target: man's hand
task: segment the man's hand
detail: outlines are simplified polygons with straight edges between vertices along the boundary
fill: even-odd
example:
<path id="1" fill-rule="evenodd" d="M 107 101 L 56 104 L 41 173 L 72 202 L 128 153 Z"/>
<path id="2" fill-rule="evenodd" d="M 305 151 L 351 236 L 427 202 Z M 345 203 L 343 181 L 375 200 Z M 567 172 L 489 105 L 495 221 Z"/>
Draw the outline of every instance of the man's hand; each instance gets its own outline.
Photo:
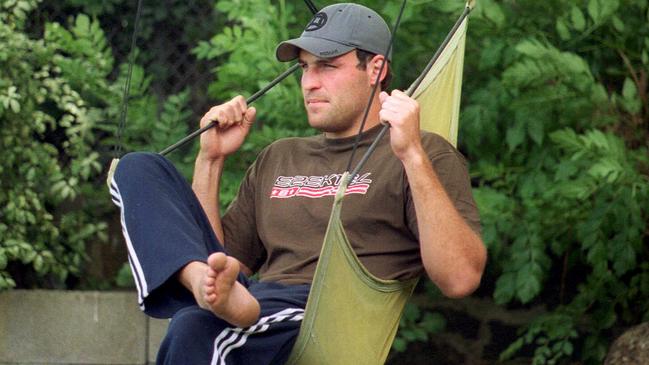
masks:
<path id="1" fill-rule="evenodd" d="M 391 126 L 390 135 L 391 146 L 396 156 L 402 161 L 415 155 L 423 153 L 423 149 L 421 145 L 419 115 L 419 106 L 418 102 L 403 92 L 398 90 L 393 90 L 390 96 L 387 92 L 381 92 L 379 96 L 382 105 L 379 115 L 381 121 L 387 123 Z"/>
<path id="2" fill-rule="evenodd" d="M 225 103 L 211 108 L 200 120 L 200 126 L 203 127 L 213 122 L 219 123 L 218 125 L 208 130 L 201 135 L 200 142 L 201 146 L 200 151 L 200 156 L 205 159 L 210 160 L 222 159 L 239 149 L 255 120 L 256 112 L 255 107 L 248 107 L 244 98 L 240 95 Z"/>

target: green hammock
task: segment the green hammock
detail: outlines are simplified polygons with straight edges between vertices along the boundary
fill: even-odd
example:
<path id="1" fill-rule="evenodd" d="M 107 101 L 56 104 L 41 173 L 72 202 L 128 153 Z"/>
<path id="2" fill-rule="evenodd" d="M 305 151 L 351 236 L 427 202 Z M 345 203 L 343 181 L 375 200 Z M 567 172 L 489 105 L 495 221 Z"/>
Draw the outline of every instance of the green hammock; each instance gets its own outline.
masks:
<path id="1" fill-rule="evenodd" d="M 343 228 L 340 215 L 347 185 L 346 173 L 335 197 L 319 260 L 314 277 L 299 335 L 287 364 L 313 365 L 324 364 L 384 364 L 397 330 L 403 309 L 416 284 L 417 279 L 406 281 L 382 280 L 369 273 L 356 256 Z M 457 139 L 462 72 L 467 21 L 466 15 L 473 5 L 467 3 L 467 8 L 449 36 L 431 67 L 425 74 L 421 83 L 409 92 L 420 103 L 420 114 L 421 128 L 441 135 L 455 146 Z"/>

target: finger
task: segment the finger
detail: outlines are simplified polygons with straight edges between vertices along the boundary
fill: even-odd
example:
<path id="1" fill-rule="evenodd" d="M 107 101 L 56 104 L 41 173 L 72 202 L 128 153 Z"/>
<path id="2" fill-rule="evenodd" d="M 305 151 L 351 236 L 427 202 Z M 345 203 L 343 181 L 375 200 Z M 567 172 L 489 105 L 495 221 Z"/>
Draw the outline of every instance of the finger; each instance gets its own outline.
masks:
<path id="1" fill-rule="evenodd" d="M 407 115 L 418 114 L 419 110 L 419 106 L 416 100 L 410 98 L 406 96 L 406 97 L 402 99 L 401 96 L 392 96 L 386 100 L 386 102 L 382 105 L 382 109 L 391 111 L 398 114 L 406 116 Z"/>
<path id="2" fill-rule="evenodd" d="M 381 109 L 386 110 L 398 110 L 399 106 L 399 103 L 391 97 L 387 97 L 383 103 L 381 107 Z"/>
<path id="3" fill-rule="evenodd" d="M 390 106 L 396 106 L 401 107 L 409 105 L 415 100 L 411 98 L 406 94 L 398 90 L 394 90 L 392 94 L 388 97 L 386 99 L 386 103 Z"/>
<path id="4" fill-rule="evenodd" d="M 393 100 L 404 103 L 409 105 L 413 105 L 417 104 L 417 101 L 413 98 L 404 92 L 399 90 L 393 90 L 392 94 L 391 95 L 393 99 Z"/>
<path id="5" fill-rule="evenodd" d="M 244 117 L 247 107 L 245 100 L 240 94 L 227 103 L 229 104 L 228 111 L 230 119 L 233 124 L 240 124 L 244 121 Z"/>
<path id="6" fill-rule="evenodd" d="M 200 126 L 203 127 L 216 120 L 216 116 L 218 112 L 219 108 L 217 107 L 212 107 L 208 112 L 204 114 L 202 118 L 200 120 Z"/>
<path id="7" fill-rule="evenodd" d="M 256 118 L 256 108 L 252 107 L 251 106 L 246 112 L 244 116 L 244 122 L 245 120 L 244 126 L 246 126 L 248 127 L 255 123 L 254 122 Z"/>
<path id="8" fill-rule="evenodd" d="M 407 107 L 413 111 L 417 111 L 419 109 L 419 105 L 418 101 L 413 98 L 406 93 L 402 91 L 398 90 L 393 90 L 392 96 L 397 100 L 403 103 L 404 107 Z"/>
<path id="9" fill-rule="evenodd" d="M 227 107 L 224 106 L 223 108 L 219 109 L 218 113 L 214 116 L 214 120 L 218 120 L 218 128 L 223 129 L 228 127 L 230 123 L 230 119 L 228 116 Z"/>
<path id="10" fill-rule="evenodd" d="M 382 108 L 379 112 L 379 117 L 380 123 L 386 125 L 390 126 L 391 125 L 390 122 L 392 118 L 393 114 L 391 111 L 383 109 Z"/>
<path id="11" fill-rule="evenodd" d="M 389 94 L 387 92 L 383 91 L 381 91 L 379 95 L 380 102 L 383 104 L 389 96 Z"/>
<path id="12" fill-rule="evenodd" d="M 220 111 L 218 115 L 219 127 L 222 129 L 227 129 L 233 125 L 241 122 L 243 118 L 239 109 L 238 104 L 226 103 Z"/>
<path id="13" fill-rule="evenodd" d="M 248 109 L 246 101 L 244 97 L 240 95 L 239 95 L 232 99 L 233 103 L 234 101 L 238 106 L 239 110 L 242 114 Z"/>
<path id="14" fill-rule="evenodd" d="M 396 89 L 395 89 L 391 92 L 391 96 L 395 97 L 399 99 L 410 99 L 410 97 L 404 92 L 400 90 Z"/>
<path id="15" fill-rule="evenodd" d="M 400 101 L 391 96 L 386 98 L 384 103 L 382 104 L 381 109 L 386 111 L 397 112 L 404 109 L 404 103 Z"/>

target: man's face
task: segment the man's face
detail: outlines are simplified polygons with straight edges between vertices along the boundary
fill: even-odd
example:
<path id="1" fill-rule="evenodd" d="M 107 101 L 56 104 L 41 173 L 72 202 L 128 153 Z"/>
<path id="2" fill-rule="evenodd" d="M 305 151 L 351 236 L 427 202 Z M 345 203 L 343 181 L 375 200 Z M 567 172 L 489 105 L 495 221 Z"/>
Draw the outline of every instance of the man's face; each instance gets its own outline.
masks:
<path id="1" fill-rule="evenodd" d="M 367 70 L 362 70 L 357 67 L 358 60 L 354 50 L 336 58 L 320 58 L 305 51 L 300 51 L 299 61 L 302 67 L 301 85 L 309 123 L 312 127 L 325 132 L 328 136 L 337 138 L 351 136 L 355 134 L 363 116 L 364 110 L 371 91 L 370 75 Z"/>

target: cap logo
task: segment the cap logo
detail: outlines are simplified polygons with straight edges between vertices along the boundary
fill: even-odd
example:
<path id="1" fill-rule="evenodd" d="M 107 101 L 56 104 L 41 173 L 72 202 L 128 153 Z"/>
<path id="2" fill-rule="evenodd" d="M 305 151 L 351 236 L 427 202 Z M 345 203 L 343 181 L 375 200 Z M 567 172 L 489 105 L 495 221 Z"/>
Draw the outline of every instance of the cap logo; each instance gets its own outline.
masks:
<path id="1" fill-rule="evenodd" d="M 313 31 L 317 30 L 321 28 L 326 24 L 327 20 L 327 14 L 323 12 L 320 12 L 315 15 L 314 16 L 310 22 L 306 27 L 305 30 L 306 32 Z"/>
<path id="2" fill-rule="evenodd" d="M 339 51 L 336 47 L 336 49 L 327 51 L 323 51 L 319 53 L 320 56 L 325 57 L 333 55 L 339 53 Z"/>

